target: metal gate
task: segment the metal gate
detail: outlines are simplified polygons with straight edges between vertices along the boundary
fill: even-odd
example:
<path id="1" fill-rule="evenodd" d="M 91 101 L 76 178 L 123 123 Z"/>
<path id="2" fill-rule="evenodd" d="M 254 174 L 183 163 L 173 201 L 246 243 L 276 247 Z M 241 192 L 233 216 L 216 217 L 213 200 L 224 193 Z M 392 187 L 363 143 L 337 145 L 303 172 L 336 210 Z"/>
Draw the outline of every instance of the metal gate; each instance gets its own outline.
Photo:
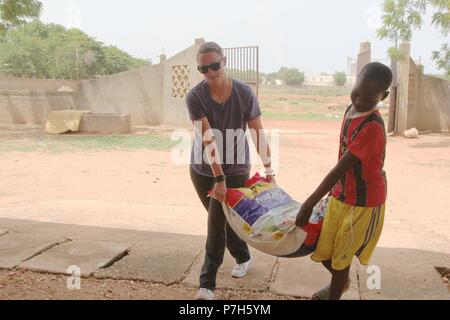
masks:
<path id="1" fill-rule="evenodd" d="M 224 48 L 224 54 L 227 58 L 227 72 L 230 77 L 240 80 L 250 85 L 255 91 L 257 98 L 259 94 L 259 46 L 250 46 L 247 47 Z"/>

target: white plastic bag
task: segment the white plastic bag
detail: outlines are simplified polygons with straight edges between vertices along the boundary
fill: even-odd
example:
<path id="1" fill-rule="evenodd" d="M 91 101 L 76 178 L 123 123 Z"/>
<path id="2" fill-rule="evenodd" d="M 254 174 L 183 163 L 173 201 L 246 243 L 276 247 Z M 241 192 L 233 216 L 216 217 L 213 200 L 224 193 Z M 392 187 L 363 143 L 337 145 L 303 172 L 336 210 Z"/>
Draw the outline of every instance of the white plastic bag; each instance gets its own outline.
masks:
<path id="1" fill-rule="evenodd" d="M 301 229 L 295 226 L 295 221 L 302 204 L 294 200 L 280 187 L 269 183 L 257 173 L 252 179 L 248 180 L 245 188 L 228 189 L 227 200 L 223 205 L 225 215 L 230 225 L 238 236 L 255 249 L 274 256 L 285 257 L 300 257 L 313 253 L 317 244 L 326 210 L 327 200 L 321 200 L 314 209 L 309 224 Z"/>

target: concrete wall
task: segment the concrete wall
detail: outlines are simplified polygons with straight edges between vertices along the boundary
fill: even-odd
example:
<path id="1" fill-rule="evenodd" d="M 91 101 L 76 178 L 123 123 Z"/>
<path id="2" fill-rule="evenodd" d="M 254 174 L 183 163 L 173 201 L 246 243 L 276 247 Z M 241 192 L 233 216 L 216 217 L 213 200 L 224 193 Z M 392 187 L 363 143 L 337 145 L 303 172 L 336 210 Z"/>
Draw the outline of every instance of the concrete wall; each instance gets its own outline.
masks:
<path id="1" fill-rule="evenodd" d="M 418 111 L 417 116 L 417 124 L 416 128 L 420 131 L 427 131 L 450 132 L 450 82 L 439 78 L 428 76 L 423 76 L 421 88 L 419 96 L 419 102 L 421 107 Z"/>
<path id="2" fill-rule="evenodd" d="M 75 95 L 75 102 L 77 109 L 89 109 L 101 113 L 130 113 L 132 124 L 143 124 L 158 125 L 163 124 L 181 126 L 191 126 L 186 107 L 184 98 L 174 98 L 172 94 L 172 70 L 174 66 L 189 66 L 189 83 L 191 88 L 203 79 L 197 71 L 196 53 L 204 40 L 198 38 L 193 46 L 166 60 L 164 55 L 159 65 L 149 66 L 101 78 L 81 82 Z"/>
<path id="3" fill-rule="evenodd" d="M 161 124 L 162 118 L 162 94 L 163 90 L 162 81 L 164 66 L 160 63 L 159 65 L 147 66 L 133 70 L 116 74 L 101 78 L 83 81 L 80 83 L 78 91 L 75 95 L 75 102 L 77 109 L 89 109 L 99 113 L 127 113 L 131 115 L 131 122 L 134 124 L 147 124 L 156 125 Z"/>
<path id="4" fill-rule="evenodd" d="M 172 95 L 172 70 L 174 66 L 183 65 L 189 65 L 190 72 L 189 73 L 189 78 L 190 88 L 192 88 L 205 78 L 197 71 L 197 65 L 196 56 L 199 48 L 204 43 L 204 39 L 197 39 L 193 46 L 181 52 L 164 62 L 164 73 L 163 118 L 163 123 L 165 124 L 186 127 L 193 125 L 190 121 L 185 102 L 185 98 L 174 98 Z"/>
<path id="5" fill-rule="evenodd" d="M 5 124 L 44 124 L 50 111 L 69 109 L 74 108 L 74 101 L 72 93 L 61 93 L 54 91 L 38 91 L 16 90 L 2 90 L 0 93 L 0 123 Z"/>
<path id="6" fill-rule="evenodd" d="M 305 85 L 308 86 L 334 86 L 334 76 L 330 75 L 317 75 L 313 76 L 306 76 L 305 79 Z"/>
<path id="7" fill-rule="evenodd" d="M 398 80 L 397 103 L 395 122 L 395 132 L 402 133 L 406 130 L 410 129 L 414 121 L 415 115 L 411 112 L 409 112 L 410 107 L 409 102 L 409 96 L 413 93 L 409 91 L 410 77 L 410 65 L 411 67 L 410 58 L 410 45 L 408 44 L 402 43 L 399 48 L 402 53 L 404 57 L 398 64 L 398 73 L 399 77 Z"/>
<path id="8" fill-rule="evenodd" d="M 41 123 L 45 121 L 50 110 L 75 109 L 92 110 L 96 113 L 126 113 L 131 115 L 131 124 L 145 124 L 156 125 L 165 124 L 179 126 L 191 126 L 189 119 L 184 97 L 174 97 L 172 89 L 173 85 L 173 67 L 180 66 L 189 66 L 188 79 L 189 85 L 186 89 L 192 88 L 204 78 L 197 70 L 196 54 L 200 46 L 204 43 L 204 39 L 197 39 L 191 47 L 166 60 L 163 55 L 160 64 L 140 68 L 100 78 L 82 81 L 29 79 L 0 77 L 0 90 L 8 90 L 0 93 L 0 123 Z M 69 86 L 74 89 L 74 93 L 58 93 L 57 90 L 62 86 Z"/>
<path id="9" fill-rule="evenodd" d="M 356 76 L 358 76 L 365 65 L 369 64 L 371 61 L 371 43 L 369 42 L 364 42 L 360 43 L 360 50 L 357 59 L 357 72 Z"/>
<path id="10" fill-rule="evenodd" d="M 0 90 L 29 90 L 36 91 L 34 90 L 56 91 L 63 86 L 69 86 L 76 91 L 79 81 L 71 80 L 62 80 L 42 79 L 20 78 L 8 77 L 0 76 Z"/>
<path id="11" fill-rule="evenodd" d="M 41 124 L 45 123 L 49 112 L 55 110 L 59 110 L 75 108 L 75 105 L 72 93 L 57 92 L 57 90 L 63 86 L 70 86 L 73 90 L 77 90 L 78 82 L 70 80 L 60 80 L 19 78 L 0 76 L 0 123 L 5 124 Z"/>
<path id="12" fill-rule="evenodd" d="M 398 79 L 399 83 L 397 95 L 397 103 L 395 132 L 400 134 L 409 129 L 414 127 L 421 131 L 450 132 L 450 82 L 439 78 L 424 75 L 422 66 L 417 66 L 410 57 L 410 45 L 406 43 L 400 45 L 400 49 L 405 59 L 399 62 Z"/>

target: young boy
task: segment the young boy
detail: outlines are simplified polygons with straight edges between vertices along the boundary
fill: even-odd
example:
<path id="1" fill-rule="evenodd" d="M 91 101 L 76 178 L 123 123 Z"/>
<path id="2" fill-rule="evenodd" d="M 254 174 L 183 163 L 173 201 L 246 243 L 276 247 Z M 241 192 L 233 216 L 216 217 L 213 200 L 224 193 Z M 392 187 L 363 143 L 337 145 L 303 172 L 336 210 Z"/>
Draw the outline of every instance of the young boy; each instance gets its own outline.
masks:
<path id="1" fill-rule="evenodd" d="M 384 218 L 387 189 L 386 177 L 383 170 L 386 145 L 386 133 L 383 120 L 376 106 L 389 95 L 388 89 L 392 81 L 392 72 L 388 67 L 380 63 L 370 63 L 364 67 L 359 76 L 351 95 L 352 102 L 345 114 L 340 137 L 339 160 L 317 189 L 305 202 L 299 212 L 296 223 L 301 228 L 309 222 L 313 206 L 329 192 L 332 195 L 324 222 L 322 232 L 315 252 L 311 257 L 313 261 L 320 262 L 329 270 L 332 275 L 331 284 L 318 291 L 312 298 L 316 300 L 338 300 L 349 287 L 349 272 L 353 257 L 357 256 L 363 265 L 367 265 L 372 255 L 381 234 Z"/>

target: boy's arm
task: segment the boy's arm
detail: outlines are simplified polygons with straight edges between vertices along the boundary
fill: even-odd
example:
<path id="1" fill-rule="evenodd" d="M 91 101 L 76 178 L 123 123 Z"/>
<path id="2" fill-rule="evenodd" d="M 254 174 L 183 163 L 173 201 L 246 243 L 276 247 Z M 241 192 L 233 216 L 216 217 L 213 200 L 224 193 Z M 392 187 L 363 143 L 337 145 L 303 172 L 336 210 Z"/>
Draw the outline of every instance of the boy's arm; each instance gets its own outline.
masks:
<path id="1" fill-rule="evenodd" d="M 350 152 L 348 150 L 342 157 L 334 168 L 330 172 L 319 186 L 303 204 L 300 210 L 296 220 L 296 225 L 301 228 L 308 224 L 310 218 L 314 207 L 336 184 L 345 174 L 345 172 L 354 166 L 359 159 Z"/>

